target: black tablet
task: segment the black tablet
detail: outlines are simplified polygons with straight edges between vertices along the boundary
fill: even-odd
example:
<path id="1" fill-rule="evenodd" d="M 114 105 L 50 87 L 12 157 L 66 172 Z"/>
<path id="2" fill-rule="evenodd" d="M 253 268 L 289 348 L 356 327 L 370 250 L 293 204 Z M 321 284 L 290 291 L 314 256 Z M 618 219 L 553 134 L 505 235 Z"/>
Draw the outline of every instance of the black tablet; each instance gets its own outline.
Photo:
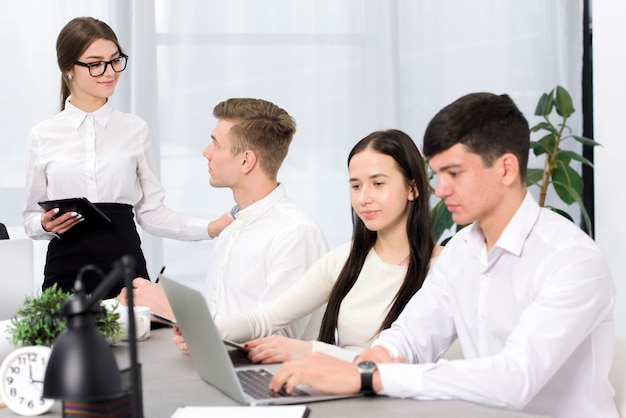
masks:
<path id="1" fill-rule="evenodd" d="M 176 321 L 156 313 L 152 312 L 151 313 L 151 317 L 157 322 L 158 322 L 172 326 L 177 326 L 177 322 Z"/>
<path id="2" fill-rule="evenodd" d="M 243 344 L 238 343 L 228 340 L 223 340 L 223 343 L 228 346 L 232 347 L 242 352 L 247 353 L 249 352 L 249 348 L 248 350 Z"/>
<path id="3" fill-rule="evenodd" d="M 55 208 L 59 209 L 60 213 L 70 212 L 74 211 L 82 215 L 85 220 L 90 221 L 104 221 L 111 224 L 111 219 L 93 204 L 85 197 L 78 198 L 74 198 L 54 200 L 37 202 L 43 209 L 48 210 Z"/>

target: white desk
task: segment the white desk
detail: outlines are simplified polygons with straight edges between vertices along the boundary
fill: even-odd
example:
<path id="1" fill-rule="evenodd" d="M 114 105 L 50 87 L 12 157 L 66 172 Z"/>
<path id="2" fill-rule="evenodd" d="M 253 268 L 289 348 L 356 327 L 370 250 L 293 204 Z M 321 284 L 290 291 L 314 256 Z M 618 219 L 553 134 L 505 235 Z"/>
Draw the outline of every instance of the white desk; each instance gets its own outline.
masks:
<path id="1" fill-rule="evenodd" d="M 234 401 L 202 380 L 196 372 L 189 356 L 183 355 L 172 342 L 172 331 L 168 329 L 153 330 L 149 339 L 138 343 L 139 360 L 142 365 L 143 397 L 144 417 L 149 418 L 162 418 L 171 417 L 177 407 L 185 405 L 199 406 L 214 405 L 237 405 Z M 308 405 L 310 409 L 309 418 L 328 417 L 388 417 L 435 418 L 458 417 L 471 418 L 475 417 L 486 418 L 538 418 L 538 416 L 494 409 L 459 401 L 423 401 L 395 399 L 379 396 L 368 398 L 358 398 L 312 403 Z M 127 347 L 119 346 L 113 348 L 116 357 L 121 368 L 125 368 L 129 363 Z M 61 417 L 61 407 L 59 401 L 52 411 L 42 417 L 48 418 Z M 0 411 L 0 417 L 14 417 L 14 413 L 3 407 Z"/>

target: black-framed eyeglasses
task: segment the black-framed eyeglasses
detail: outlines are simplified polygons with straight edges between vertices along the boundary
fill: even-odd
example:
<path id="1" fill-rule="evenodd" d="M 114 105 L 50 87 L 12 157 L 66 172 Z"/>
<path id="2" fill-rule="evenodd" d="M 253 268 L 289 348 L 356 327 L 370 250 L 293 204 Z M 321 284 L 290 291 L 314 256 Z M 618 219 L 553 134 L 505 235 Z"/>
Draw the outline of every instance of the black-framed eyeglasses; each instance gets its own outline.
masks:
<path id="1" fill-rule="evenodd" d="M 93 77 L 99 77 L 103 75 L 106 71 L 108 66 L 110 65 L 114 72 L 122 72 L 126 67 L 128 59 L 127 55 L 122 54 L 117 58 L 113 59 L 109 61 L 100 61 L 89 63 L 84 63 L 79 61 L 75 61 L 75 65 L 83 66 L 88 68 L 89 74 Z"/>

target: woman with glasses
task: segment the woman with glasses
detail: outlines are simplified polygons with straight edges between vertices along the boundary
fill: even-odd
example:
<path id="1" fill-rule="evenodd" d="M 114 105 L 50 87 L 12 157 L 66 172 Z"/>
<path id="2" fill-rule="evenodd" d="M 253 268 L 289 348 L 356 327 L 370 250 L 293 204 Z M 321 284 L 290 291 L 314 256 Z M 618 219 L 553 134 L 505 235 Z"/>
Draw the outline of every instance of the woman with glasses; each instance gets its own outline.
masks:
<path id="1" fill-rule="evenodd" d="M 182 240 L 207 239 L 218 234 L 231 220 L 226 214 L 212 223 L 174 212 L 163 205 L 165 194 L 158 178 L 147 123 L 138 117 L 115 110 L 108 99 L 113 94 L 121 73 L 126 67 L 128 60 L 113 31 L 106 23 L 89 17 L 72 19 L 61 31 L 57 40 L 57 59 L 61 74 L 61 113 L 34 126 L 29 135 L 29 153 L 26 176 L 27 202 L 23 213 L 25 229 L 30 238 L 50 240 L 44 272 L 43 289 L 56 284 L 64 290 L 71 291 L 81 268 L 86 265 L 95 266 L 81 274 L 86 293 L 93 291 L 100 281 L 102 274 L 111 270 L 113 262 L 123 255 L 131 255 L 136 259 L 136 276 L 149 278 L 134 219 L 149 233 Z M 110 219 L 99 221 L 76 211 L 42 210 L 38 201 L 85 197 Z M 106 297 L 117 296 L 122 286 L 120 282 Z"/>

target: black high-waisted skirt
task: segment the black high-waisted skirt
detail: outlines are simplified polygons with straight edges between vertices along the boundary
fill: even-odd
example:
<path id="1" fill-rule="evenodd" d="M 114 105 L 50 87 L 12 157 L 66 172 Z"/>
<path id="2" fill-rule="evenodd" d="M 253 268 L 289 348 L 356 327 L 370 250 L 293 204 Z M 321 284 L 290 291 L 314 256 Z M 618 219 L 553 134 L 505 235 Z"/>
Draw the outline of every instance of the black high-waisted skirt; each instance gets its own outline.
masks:
<path id="1" fill-rule="evenodd" d="M 64 290 L 72 293 L 79 269 L 90 264 L 98 269 L 106 275 L 113 269 L 113 263 L 125 255 L 131 255 L 136 261 L 135 275 L 149 279 L 145 258 L 141 249 L 141 242 L 135 226 L 133 209 L 131 205 L 110 203 L 99 203 L 94 204 L 111 219 L 112 223 L 96 222 L 87 219 L 74 227 L 59 237 L 52 239 L 49 243 L 44 271 L 43 289 L 50 287 L 55 283 Z M 89 269 L 82 274 L 83 287 L 87 293 L 92 293 L 103 277 L 99 274 Z M 109 298 L 117 296 L 124 285 L 121 279 L 108 293 L 104 298 Z"/>

